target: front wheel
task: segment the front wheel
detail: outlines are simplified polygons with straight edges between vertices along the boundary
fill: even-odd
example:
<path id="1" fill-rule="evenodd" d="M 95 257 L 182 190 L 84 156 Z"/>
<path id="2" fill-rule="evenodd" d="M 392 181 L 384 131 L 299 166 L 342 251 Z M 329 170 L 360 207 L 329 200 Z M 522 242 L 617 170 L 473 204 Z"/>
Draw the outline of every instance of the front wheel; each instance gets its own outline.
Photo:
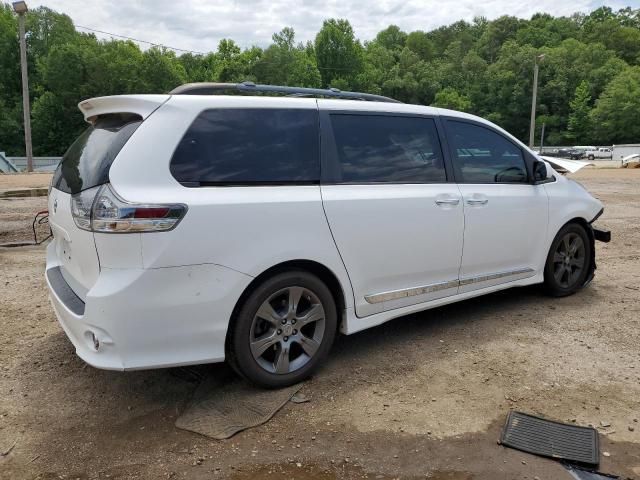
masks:
<path id="1" fill-rule="evenodd" d="M 576 223 L 571 223 L 564 226 L 558 233 L 552 243 L 546 262 L 544 274 L 544 283 L 547 290 L 551 295 L 560 297 L 573 294 L 583 286 L 588 276 L 592 253 L 592 245 L 584 227 Z"/>
<path id="2" fill-rule="evenodd" d="M 593 156 L 595 155 L 589 155 L 588 158 L 588 160 L 593 161 L 595 157 Z"/>
<path id="3" fill-rule="evenodd" d="M 326 358 L 334 340 L 337 328 L 337 314 L 335 302 L 329 289 L 319 278 L 307 272 L 295 270 L 281 273 L 269 278 L 252 291 L 240 309 L 231 329 L 228 357 L 230 363 L 235 370 L 253 383 L 266 388 L 277 388 L 291 385 L 306 379 Z"/>

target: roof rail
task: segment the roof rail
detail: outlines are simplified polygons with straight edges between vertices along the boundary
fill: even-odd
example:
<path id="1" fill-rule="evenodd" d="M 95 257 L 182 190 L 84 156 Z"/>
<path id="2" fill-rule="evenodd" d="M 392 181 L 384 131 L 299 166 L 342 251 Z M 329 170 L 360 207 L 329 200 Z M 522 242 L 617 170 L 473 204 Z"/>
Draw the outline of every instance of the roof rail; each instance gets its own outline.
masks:
<path id="1" fill-rule="evenodd" d="M 307 97 L 322 97 L 346 99 L 396 103 L 403 103 L 395 99 L 383 96 L 365 93 L 342 91 L 336 88 L 323 89 L 256 84 L 249 81 L 238 83 L 212 83 L 208 82 L 196 83 L 190 83 L 179 86 L 168 93 L 174 95 L 210 95 L 225 91 L 234 90 L 245 92 L 255 92 L 278 93 L 284 94 L 288 96 Z"/>

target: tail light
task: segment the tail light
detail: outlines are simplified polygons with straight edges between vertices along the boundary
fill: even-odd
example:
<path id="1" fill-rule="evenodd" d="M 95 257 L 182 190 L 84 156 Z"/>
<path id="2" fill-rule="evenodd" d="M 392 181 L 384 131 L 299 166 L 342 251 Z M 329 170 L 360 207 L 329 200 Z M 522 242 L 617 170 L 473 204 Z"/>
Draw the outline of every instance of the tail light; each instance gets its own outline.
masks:
<path id="1" fill-rule="evenodd" d="M 83 191 L 71 197 L 71 207 L 72 215 L 77 226 L 84 230 L 106 233 L 134 233 L 167 231 L 173 229 L 185 215 L 187 208 L 184 204 L 138 204 L 125 201 L 116 194 L 109 183 L 101 186 Z"/>

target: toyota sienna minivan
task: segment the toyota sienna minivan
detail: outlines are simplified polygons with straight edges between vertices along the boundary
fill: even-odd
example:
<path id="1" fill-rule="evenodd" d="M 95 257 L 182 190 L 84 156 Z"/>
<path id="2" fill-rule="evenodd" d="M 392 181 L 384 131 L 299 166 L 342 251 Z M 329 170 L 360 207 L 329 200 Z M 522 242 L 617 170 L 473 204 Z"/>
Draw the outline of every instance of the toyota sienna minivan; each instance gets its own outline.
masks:
<path id="1" fill-rule="evenodd" d="M 509 133 L 480 117 L 444 109 L 404 104 L 385 97 L 349 92 L 243 84 L 189 84 L 166 95 L 125 95 L 89 99 L 78 104 L 89 126 L 69 148 L 54 175 L 48 202 L 53 239 L 47 249 L 46 276 L 55 313 L 81 359 L 98 368 L 118 370 L 141 369 L 227 361 L 244 377 L 263 387 L 280 387 L 301 381 L 326 360 L 337 333 L 351 334 L 404 315 L 512 287 L 542 283 L 553 296 L 571 295 L 591 281 L 595 268 L 594 239 L 608 241 L 609 233 L 592 227 L 604 207 L 579 184 L 564 177 Z"/>

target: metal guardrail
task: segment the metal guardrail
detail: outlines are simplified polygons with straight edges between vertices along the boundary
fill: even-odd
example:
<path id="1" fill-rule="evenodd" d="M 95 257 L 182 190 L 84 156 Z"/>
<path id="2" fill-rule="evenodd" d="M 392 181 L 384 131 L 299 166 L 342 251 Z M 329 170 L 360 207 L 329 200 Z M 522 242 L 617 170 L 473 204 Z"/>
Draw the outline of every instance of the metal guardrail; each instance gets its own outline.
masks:
<path id="1" fill-rule="evenodd" d="M 33 157 L 33 167 L 35 171 L 43 167 L 54 167 L 58 165 L 62 158 L 63 157 Z M 27 157 L 5 157 L 9 160 L 15 165 L 17 169 L 21 171 L 26 170 L 27 164 Z"/>
<path id="2" fill-rule="evenodd" d="M 14 163 L 7 158 L 4 154 L 4 152 L 0 152 L 0 173 L 13 173 L 18 171 L 18 169 L 14 164 Z"/>

